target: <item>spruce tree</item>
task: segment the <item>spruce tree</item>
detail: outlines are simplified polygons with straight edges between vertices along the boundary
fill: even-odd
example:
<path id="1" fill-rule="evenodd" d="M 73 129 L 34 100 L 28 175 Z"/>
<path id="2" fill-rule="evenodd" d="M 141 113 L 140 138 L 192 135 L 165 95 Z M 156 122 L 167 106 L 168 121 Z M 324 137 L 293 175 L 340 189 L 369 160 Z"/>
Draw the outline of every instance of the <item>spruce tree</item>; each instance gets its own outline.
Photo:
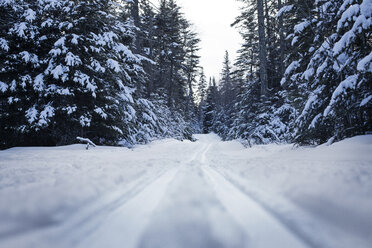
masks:
<path id="1" fill-rule="evenodd" d="M 7 89 L 2 92 L 1 100 L 10 102 L 9 108 L 15 107 L 14 112 L 9 109 L 5 109 L 6 114 L 16 118 L 13 122 L 2 123 L 2 132 L 6 133 L 7 141 L 11 141 L 11 135 L 19 137 L 15 142 L 7 145 L 26 145 L 30 144 L 49 145 L 73 143 L 77 135 L 88 137 L 98 143 L 113 144 L 122 139 L 130 139 L 134 116 L 133 106 L 134 102 L 132 95 L 134 91 L 133 76 L 137 75 L 142 72 L 139 58 L 130 51 L 129 46 L 133 39 L 130 34 L 129 25 L 117 15 L 117 5 L 112 1 L 97 1 L 61 1 L 57 4 L 49 1 L 25 1 L 19 14 L 15 17 L 16 22 L 10 24 L 6 33 L 11 34 L 16 38 L 9 41 L 9 51 L 3 55 L 6 61 L 13 57 L 15 52 L 22 59 L 1 73 L 2 85 L 6 85 Z M 13 6 L 2 3 L 1 8 L 11 9 Z M 21 107 L 11 106 L 15 103 L 23 105 Z M 28 51 L 19 45 L 27 45 Z M 25 70 L 29 66 L 36 67 Z"/>

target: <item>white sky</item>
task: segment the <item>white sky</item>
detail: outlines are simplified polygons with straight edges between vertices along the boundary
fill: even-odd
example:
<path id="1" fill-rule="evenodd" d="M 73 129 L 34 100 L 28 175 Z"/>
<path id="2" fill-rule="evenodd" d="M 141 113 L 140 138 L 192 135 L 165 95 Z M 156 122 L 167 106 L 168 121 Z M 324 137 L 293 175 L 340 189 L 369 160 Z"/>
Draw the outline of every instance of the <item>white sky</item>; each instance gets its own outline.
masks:
<path id="1" fill-rule="evenodd" d="M 233 62 L 236 56 L 236 52 L 240 47 L 242 40 L 237 30 L 230 26 L 239 14 L 239 2 L 236 0 L 177 0 L 177 2 L 181 7 L 187 18 L 189 20 L 194 24 L 196 33 L 197 32 L 201 40 L 200 46 L 201 64 L 204 68 L 207 77 L 214 76 L 219 80 L 225 51 L 227 49 L 230 55 L 230 60 Z M 155 5 L 159 2 L 156 0 L 152 0 Z"/>

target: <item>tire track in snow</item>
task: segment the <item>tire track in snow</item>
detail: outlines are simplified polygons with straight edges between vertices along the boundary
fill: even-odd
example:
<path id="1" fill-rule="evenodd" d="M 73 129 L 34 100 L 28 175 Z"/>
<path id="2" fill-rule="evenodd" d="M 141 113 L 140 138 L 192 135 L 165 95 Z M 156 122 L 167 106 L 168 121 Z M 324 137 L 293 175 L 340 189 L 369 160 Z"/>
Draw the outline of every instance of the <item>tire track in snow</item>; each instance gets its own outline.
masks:
<path id="1" fill-rule="evenodd" d="M 290 232 L 291 231 L 264 209 L 256 202 L 238 189 L 221 175 L 210 167 L 206 165 L 202 167 L 204 172 L 209 178 L 211 183 L 214 187 L 216 193 L 219 199 L 229 213 L 234 219 L 245 231 L 249 241 L 248 247 L 261 248 L 270 248 L 280 246 L 280 247 L 303 248 L 308 247 L 303 241 Z"/>
<path id="2" fill-rule="evenodd" d="M 213 189 L 201 168 L 202 163 L 206 158 L 206 154 L 210 148 L 211 144 L 202 141 L 196 144 L 200 146 L 199 152 L 189 162 L 184 164 L 170 184 L 164 197 L 158 207 L 154 212 L 151 222 L 142 236 L 138 247 L 143 248 L 238 248 L 246 247 L 246 241 L 244 233 L 239 226 L 229 215 L 219 201 L 215 194 Z"/>
<path id="3" fill-rule="evenodd" d="M 150 216 L 161 200 L 168 185 L 177 173 L 180 168 L 174 168 L 164 174 L 125 204 L 124 204 L 112 213 L 110 217 L 105 220 L 96 230 L 81 243 L 77 247 L 83 248 L 87 247 L 92 248 L 98 247 L 96 248 L 106 247 L 107 244 L 116 245 L 113 247 L 127 247 L 125 248 L 137 247 L 137 243 L 140 237 L 150 220 Z"/>
<path id="4" fill-rule="evenodd" d="M 181 164 L 176 167 L 171 169 L 160 176 L 153 182 L 148 184 L 134 196 L 110 214 L 110 215 L 97 229 L 92 231 L 83 241 L 79 243 L 77 247 L 82 248 L 98 248 L 105 247 L 107 243 L 114 244 L 118 247 L 124 246 L 125 248 L 137 247 L 140 237 L 150 221 L 151 215 L 162 199 L 169 184 L 174 178 L 181 168 Z M 200 150 L 198 148 L 186 163 L 186 164 L 191 162 L 200 155 Z"/>
<path id="5" fill-rule="evenodd" d="M 203 171 L 208 178 L 210 183 L 213 187 L 218 198 L 231 216 L 245 231 L 249 241 L 248 243 L 248 247 L 261 248 L 268 248 L 277 247 L 279 243 L 281 247 L 302 248 L 306 248 L 308 247 L 303 240 L 293 233 L 274 216 L 253 199 L 234 185 L 207 163 L 206 153 L 209 151 L 213 144 L 211 142 L 203 152 L 200 161 Z"/>
<path id="6" fill-rule="evenodd" d="M 157 181 L 171 173 L 178 167 L 165 171 L 159 171 L 154 175 L 143 176 L 138 179 L 131 182 L 122 189 L 101 197 L 87 205 L 82 206 L 77 211 L 70 214 L 67 219 L 62 219 L 44 227 L 19 233 L 6 239 L 0 240 L 0 247 L 15 247 L 20 248 L 37 247 L 42 248 L 59 247 L 63 248 L 68 247 L 77 247 L 81 240 L 95 233 L 98 228 L 105 223 L 110 216 L 118 210 L 121 206 L 125 205 L 146 189 L 152 186 Z M 21 237 L 23 242 L 17 242 Z"/>
<path id="7" fill-rule="evenodd" d="M 327 237 L 327 233 L 323 231 L 324 227 L 323 225 L 319 225 L 309 214 L 302 210 L 282 196 L 269 194 L 269 193 L 259 189 L 254 185 L 249 184 L 240 176 L 232 171 L 228 170 L 221 171 L 214 168 L 209 168 L 228 181 L 232 185 L 255 202 L 268 213 L 279 221 L 284 226 L 303 241 L 308 247 L 317 248 L 329 248 L 340 247 L 335 243 L 331 242 Z M 341 235 L 337 233 L 333 233 L 334 237 Z"/>
<path id="8" fill-rule="evenodd" d="M 153 247 L 153 241 L 169 241 L 167 234 L 176 236 L 174 246 L 154 246 L 163 248 L 167 247 L 210 248 L 238 247 L 267 248 L 277 247 L 300 248 L 308 247 L 301 238 L 293 232 L 269 211 L 212 167 L 207 156 L 208 152 L 213 148 L 215 140 L 202 139 L 191 147 L 194 149 L 184 151 L 190 153 L 190 159 L 174 166 L 172 169 L 163 171 L 135 180 L 131 186 L 117 192 L 105 199 L 99 199 L 96 206 L 84 207 L 73 216 L 58 225 L 47 230 L 38 230 L 39 234 L 31 233 L 30 242 L 27 246 L 18 246 L 15 239 L 11 246 L 19 248 L 28 247 L 48 248 L 53 247 L 77 247 L 81 248 L 122 247 L 128 248 L 141 247 Z M 152 234 L 164 234 L 159 237 Z M 165 158 L 163 163 L 170 163 Z M 198 239 L 194 244 L 192 238 Z M 161 215 L 153 218 L 156 213 Z"/>
<path id="9" fill-rule="evenodd" d="M 63 248 L 68 247 L 78 247 L 81 242 L 83 246 L 92 236 L 99 235 L 99 228 L 106 223 L 124 206 L 131 203 L 137 197 L 142 194 L 146 194 L 146 190 L 151 189 L 166 190 L 157 187 L 160 181 L 167 180 L 168 176 L 176 174 L 181 164 L 175 164 L 174 167 L 168 170 L 159 170 L 157 173 L 143 176 L 131 182 L 124 188 L 99 198 L 88 204 L 83 205 L 74 212 L 66 216 L 68 219 L 61 219 L 44 227 L 23 232 L 9 237 L 5 239 L 0 240 L 0 246 L 21 248 L 36 247 L 42 248 L 59 247 Z M 200 149 L 191 150 L 193 155 L 187 162 L 194 160 L 200 154 Z M 150 207 L 155 204 L 151 203 L 144 204 Z M 161 194 L 157 194 L 160 202 Z M 18 242 L 21 238 L 22 242 Z M 88 245 L 84 247 L 92 247 Z"/>

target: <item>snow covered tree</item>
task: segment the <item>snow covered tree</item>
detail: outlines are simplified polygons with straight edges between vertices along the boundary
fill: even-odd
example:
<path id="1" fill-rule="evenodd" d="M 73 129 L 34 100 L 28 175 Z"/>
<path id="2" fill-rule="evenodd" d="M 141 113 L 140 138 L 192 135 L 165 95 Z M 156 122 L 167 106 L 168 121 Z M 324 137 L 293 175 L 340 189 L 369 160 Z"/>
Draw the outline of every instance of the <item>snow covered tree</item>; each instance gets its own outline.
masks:
<path id="1" fill-rule="evenodd" d="M 337 37 L 333 46 L 333 55 L 337 61 L 336 72 L 341 75 L 338 85 L 331 93 L 330 100 L 323 113 L 324 118 L 334 120 L 334 127 L 335 129 L 332 133 L 336 139 L 340 139 L 358 134 L 363 134 L 367 131 L 372 130 L 372 50 L 372 0 L 344 0 L 337 13 Z M 335 36 L 334 34 L 330 39 Z"/>
<path id="2" fill-rule="evenodd" d="M 184 117 L 186 121 L 190 123 L 191 129 L 197 128 L 196 111 L 196 107 L 193 89 L 195 82 L 196 75 L 199 65 L 198 45 L 199 40 L 196 34 L 191 30 L 191 26 L 182 14 L 179 6 L 172 0 L 162 0 L 158 8 L 158 12 L 155 15 L 153 37 L 149 38 L 153 40 L 152 59 L 155 63 L 152 70 L 152 77 L 150 80 L 154 90 L 154 95 L 165 95 L 168 100 L 168 106 L 172 111 L 177 112 Z"/>
<path id="3" fill-rule="evenodd" d="M 0 118 L 0 138 L 1 146 L 6 146 L 17 143 L 17 133 L 21 131 L 26 123 L 25 110 L 25 106 L 31 98 L 35 101 L 38 97 L 37 92 L 33 92 L 27 96 L 24 93 L 30 90 L 34 91 L 32 85 L 28 82 L 37 76 L 38 67 L 40 67 L 40 61 L 36 54 L 40 48 L 40 43 L 39 46 L 34 45 L 34 40 L 40 35 L 35 24 L 36 12 L 30 8 L 37 9 L 30 4 L 22 4 L 19 2 L 14 2 L 2 0 L 0 3 L 0 11 L 4 14 L 1 14 L 0 19 L 1 26 L 0 33 Z M 23 139 L 19 136 L 18 139 Z"/>
<path id="4" fill-rule="evenodd" d="M 185 53 L 183 65 L 183 74 L 187 81 L 187 95 L 186 116 L 189 121 L 196 118 L 196 104 L 195 106 L 196 101 L 194 91 L 194 87 L 196 82 L 197 76 L 199 69 L 200 56 L 198 55 L 200 39 L 198 38 L 196 33 L 191 30 L 191 25 L 186 21 L 184 21 L 182 29 L 183 45 Z"/>
<path id="5" fill-rule="evenodd" d="M 204 118 L 203 111 L 205 104 L 207 92 L 207 83 L 203 68 L 202 67 L 200 71 L 199 80 L 197 86 L 197 97 L 198 109 L 197 114 L 198 112 L 198 118 L 200 127 L 202 127 Z"/>
<path id="6" fill-rule="evenodd" d="M 181 30 L 182 24 L 182 17 L 180 13 L 180 9 L 173 0 L 168 1 L 162 0 L 160 3 L 159 12 L 156 16 L 155 21 L 156 28 L 154 37 L 157 43 L 155 50 L 155 61 L 157 64 L 157 71 L 155 75 L 156 87 L 164 89 L 168 99 L 168 107 L 175 107 L 175 100 L 177 97 L 177 103 L 185 102 L 186 90 L 186 82 L 183 80 L 182 71 L 181 72 L 184 55 L 185 55 L 182 44 Z"/>
<path id="7" fill-rule="evenodd" d="M 286 89 L 288 99 L 295 99 L 293 106 L 301 113 L 298 117 L 295 125 L 297 129 L 296 142 L 303 144 L 317 144 L 325 142 L 332 137 L 338 139 L 370 130 L 370 107 L 364 105 L 364 100 L 368 98 L 370 90 L 369 77 L 368 65 L 361 70 L 359 63 L 364 66 L 363 58 L 367 62 L 371 47 L 371 43 L 367 41 L 371 31 L 369 22 L 370 16 L 368 4 L 348 1 L 317 1 L 316 5 L 307 12 L 313 14 L 294 26 L 294 32 L 292 44 L 295 48 L 288 58 L 291 62 L 287 69 L 282 82 Z"/>
<path id="8" fill-rule="evenodd" d="M 209 133 L 213 131 L 213 125 L 215 124 L 216 112 L 217 114 L 216 108 L 218 90 L 216 84 L 215 79 L 210 79 L 210 81 L 209 86 L 207 91 L 207 95 L 204 106 L 203 107 L 203 117 L 204 115 L 203 122 L 203 132 L 205 133 Z"/>
<path id="9" fill-rule="evenodd" d="M 5 66 L 1 73 L 1 105 L 9 104 L 2 108 L 2 114 L 10 121 L 2 122 L 1 131 L 7 138 L 7 146 L 32 144 L 47 145 L 64 144 L 74 142 L 77 135 L 88 137 L 98 143 L 113 144 L 122 139 L 129 139 L 134 118 L 133 100 L 134 86 L 132 78 L 142 72 L 140 59 L 130 51 L 129 46 L 133 39 L 132 27 L 119 16 L 120 12 L 115 1 L 83 1 L 75 2 L 62 0 L 57 2 L 45 0 L 45 1 L 28 1 L 16 2 L 2 1 L 0 7 L 12 14 L 13 22 L 7 20 L 7 27 L 0 38 L 5 41 L 9 49 L 3 49 L 2 56 Z M 13 136 L 19 138 L 14 141 Z"/>
<path id="10" fill-rule="evenodd" d="M 217 98 L 215 104 L 216 111 L 215 118 L 215 122 L 213 125 L 213 130 L 217 133 L 224 139 L 225 139 L 228 132 L 230 128 L 232 120 L 233 108 L 234 103 L 236 99 L 236 92 L 237 88 L 232 78 L 232 70 L 228 52 L 226 50 L 223 63 L 223 68 L 221 72 L 221 79 L 219 83 Z"/>
<path id="11" fill-rule="evenodd" d="M 228 51 L 225 51 L 225 53 L 222 72 L 221 73 L 221 79 L 219 84 L 222 104 L 227 107 L 227 106 L 231 104 L 235 97 L 234 86 L 232 79 L 232 73 L 231 64 Z"/>

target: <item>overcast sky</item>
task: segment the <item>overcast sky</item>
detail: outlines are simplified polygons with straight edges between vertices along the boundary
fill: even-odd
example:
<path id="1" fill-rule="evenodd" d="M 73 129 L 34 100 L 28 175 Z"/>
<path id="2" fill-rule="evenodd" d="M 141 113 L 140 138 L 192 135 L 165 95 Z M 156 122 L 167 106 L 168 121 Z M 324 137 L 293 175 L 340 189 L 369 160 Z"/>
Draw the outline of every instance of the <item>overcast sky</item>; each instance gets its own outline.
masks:
<path id="1" fill-rule="evenodd" d="M 242 41 L 238 31 L 230 26 L 239 14 L 239 2 L 236 0 L 179 0 L 177 1 L 181 6 L 186 16 L 193 24 L 194 22 L 195 30 L 199 33 L 201 40 L 201 48 L 200 55 L 202 56 L 201 60 L 201 64 L 204 68 L 207 76 L 215 76 L 218 80 L 221 69 L 225 50 L 229 51 L 232 62 L 236 55 L 236 51 L 240 48 Z"/>
<path id="2" fill-rule="evenodd" d="M 200 53 L 201 57 L 201 64 L 204 68 L 207 77 L 214 76 L 219 80 L 219 75 L 222 68 L 222 64 L 225 50 L 229 50 L 231 62 L 236 56 L 236 51 L 239 49 L 242 42 L 241 38 L 238 32 L 235 28 L 230 27 L 230 24 L 234 22 L 235 17 L 239 15 L 239 2 L 236 0 L 177 0 L 177 2 L 181 7 L 187 18 L 189 20 L 194 24 L 196 30 L 199 34 L 201 41 L 200 45 L 201 49 Z M 158 0 L 152 0 L 157 6 Z"/>

